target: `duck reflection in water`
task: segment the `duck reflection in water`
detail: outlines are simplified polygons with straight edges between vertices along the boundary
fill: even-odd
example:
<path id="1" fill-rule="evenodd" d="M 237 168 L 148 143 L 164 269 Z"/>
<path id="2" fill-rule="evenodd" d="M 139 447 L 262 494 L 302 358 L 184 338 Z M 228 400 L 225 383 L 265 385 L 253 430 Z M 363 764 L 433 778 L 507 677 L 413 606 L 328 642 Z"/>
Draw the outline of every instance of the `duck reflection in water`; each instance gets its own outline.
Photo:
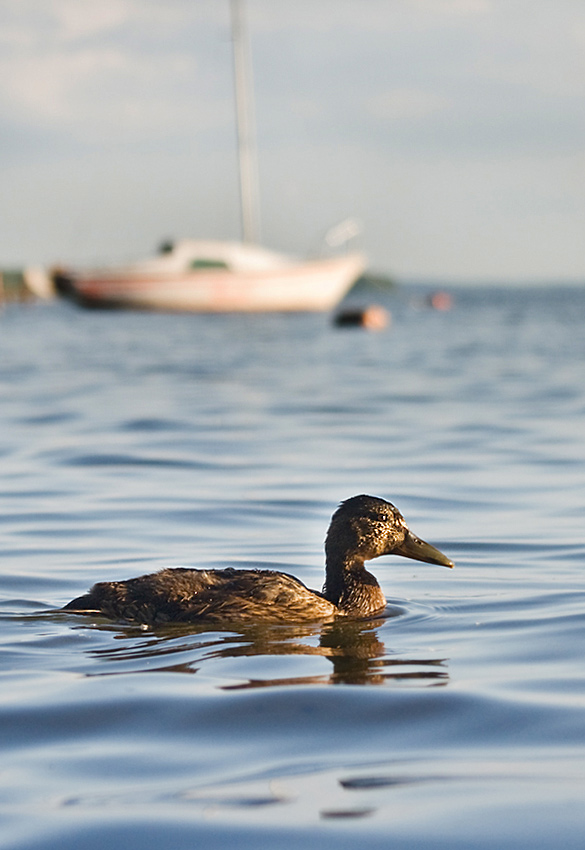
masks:
<path id="1" fill-rule="evenodd" d="M 386 616 L 368 620 L 342 620 L 321 624 L 237 626 L 225 631 L 202 625 L 166 625 L 145 633 L 135 627 L 101 623 L 98 628 L 115 632 L 119 641 L 116 646 L 90 652 L 100 662 L 98 675 L 115 671 L 122 663 L 126 672 L 168 672 L 197 674 L 213 661 L 257 657 L 274 657 L 284 659 L 291 656 L 323 657 L 331 663 L 333 670 L 311 675 L 270 676 L 246 677 L 246 665 L 242 669 L 244 680 L 233 682 L 233 670 L 228 675 L 232 683 L 217 685 L 221 690 L 240 690 L 292 685 L 386 685 L 393 684 L 410 687 L 441 686 L 449 682 L 445 659 L 422 656 L 394 654 L 388 650 L 382 638 L 384 628 L 391 618 L 405 616 L 406 611 L 394 608 Z"/>

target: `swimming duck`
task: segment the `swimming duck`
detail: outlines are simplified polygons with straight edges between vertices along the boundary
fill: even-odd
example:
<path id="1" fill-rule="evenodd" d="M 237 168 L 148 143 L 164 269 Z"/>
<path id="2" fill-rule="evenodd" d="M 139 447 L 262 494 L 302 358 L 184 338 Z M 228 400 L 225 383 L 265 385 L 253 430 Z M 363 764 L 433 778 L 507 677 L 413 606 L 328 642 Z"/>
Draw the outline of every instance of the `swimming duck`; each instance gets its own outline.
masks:
<path id="1" fill-rule="evenodd" d="M 309 589 L 298 579 L 288 574 L 270 570 L 229 568 L 217 570 L 170 568 L 124 581 L 96 583 L 87 594 L 71 601 L 62 610 L 83 614 L 100 614 L 112 619 L 151 625 L 169 622 L 199 622 L 254 621 L 268 623 L 330 620 L 340 616 L 362 618 L 380 613 L 387 601 L 375 577 L 365 569 L 364 562 L 386 554 L 396 554 L 429 563 L 453 568 L 453 563 L 436 548 L 415 536 L 408 528 L 399 510 L 383 499 L 366 495 L 359 495 L 342 502 L 332 517 L 325 541 L 326 577 L 322 592 Z"/>

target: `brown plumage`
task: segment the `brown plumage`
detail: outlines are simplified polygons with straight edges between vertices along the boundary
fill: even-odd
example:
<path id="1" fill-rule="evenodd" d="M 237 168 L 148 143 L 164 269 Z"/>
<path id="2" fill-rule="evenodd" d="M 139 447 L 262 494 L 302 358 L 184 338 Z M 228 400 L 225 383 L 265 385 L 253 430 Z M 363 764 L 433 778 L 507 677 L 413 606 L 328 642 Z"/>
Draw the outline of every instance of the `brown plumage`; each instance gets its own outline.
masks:
<path id="1" fill-rule="evenodd" d="M 364 562 L 386 554 L 395 554 L 451 568 L 454 564 L 438 550 L 411 533 L 397 507 L 382 499 L 361 494 L 342 502 L 332 518 L 325 542 L 326 560 L 326 578 L 322 592 L 311 590 L 293 576 L 276 571 L 239 569 L 206 570 L 173 568 L 123 581 L 98 583 L 85 595 L 71 601 L 62 610 L 84 614 L 100 614 L 112 619 L 151 625 L 162 623 L 253 621 L 268 623 L 333 620 L 337 616 L 366 617 L 379 613 L 387 602 L 375 577 L 365 569 Z"/>

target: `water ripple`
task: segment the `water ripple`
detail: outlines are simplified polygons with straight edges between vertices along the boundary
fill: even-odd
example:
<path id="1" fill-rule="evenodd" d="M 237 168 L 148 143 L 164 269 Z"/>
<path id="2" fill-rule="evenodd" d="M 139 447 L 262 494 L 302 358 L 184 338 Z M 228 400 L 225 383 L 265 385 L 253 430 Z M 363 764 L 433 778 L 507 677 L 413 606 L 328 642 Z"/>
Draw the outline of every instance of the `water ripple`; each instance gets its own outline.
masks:
<path id="1" fill-rule="evenodd" d="M 0 816 L 7 850 L 125 847 L 219 848 L 380 847 L 420 848 L 580 848 L 583 841 L 585 654 L 585 544 L 583 533 L 585 374 L 584 291 L 463 289 L 447 314 L 412 306 L 408 297 L 375 295 L 394 311 L 392 328 L 384 334 L 342 333 L 320 316 L 177 316 L 82 312 L 62 303 L 7 309 L 0 315 L 1 500 L 0 602 Z M 400 558 L 381 558 L 371 566 L 390 601 L 385 616 L 372 621 L 305 626 L 142 629 L 58 612 L 58 608 L 96 581 L 121 579 L 171 565 L 261 567 L 293 573 L 314 588 L 323 584 L 323 537 L 337 502 L 360 491 L 384 495 L 400 507 L 413 529 L 455 558 L 452 572 Z"/>

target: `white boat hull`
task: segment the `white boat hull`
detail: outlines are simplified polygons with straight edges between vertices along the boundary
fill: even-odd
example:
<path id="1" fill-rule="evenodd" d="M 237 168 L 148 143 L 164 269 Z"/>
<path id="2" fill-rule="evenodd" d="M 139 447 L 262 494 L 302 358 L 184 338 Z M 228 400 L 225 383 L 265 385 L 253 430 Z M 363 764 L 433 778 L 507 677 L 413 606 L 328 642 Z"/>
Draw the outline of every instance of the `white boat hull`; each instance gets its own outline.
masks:
<path id="1" fill-rule="evenodd" d="M 331 309 L 340 301 L 364 270 L 365 262 L 361 254 L 350 254 L 345 256 L 291 264 L 272 269 L 232 270 L 213 268 L 182 272 L 144 267 L 76 273 L 69 277 L 70 295 L 84 306 L 172 311 L 210 312 L 326 311 Z"/>

